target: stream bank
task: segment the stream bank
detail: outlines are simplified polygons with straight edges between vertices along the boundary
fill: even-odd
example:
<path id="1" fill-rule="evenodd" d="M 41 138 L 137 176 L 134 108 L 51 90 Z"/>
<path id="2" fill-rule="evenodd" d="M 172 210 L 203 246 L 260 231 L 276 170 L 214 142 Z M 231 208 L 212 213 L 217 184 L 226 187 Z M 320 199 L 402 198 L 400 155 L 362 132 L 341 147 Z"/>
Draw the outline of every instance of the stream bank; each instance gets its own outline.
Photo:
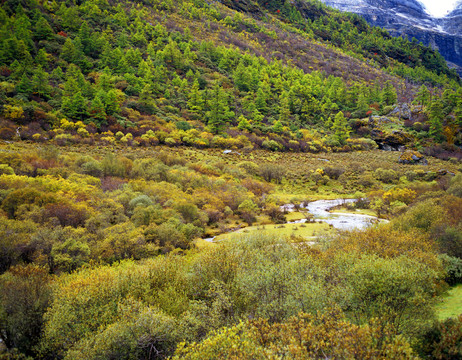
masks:
<path id="1" fill-rule="evenodd" d="M 312 215 L 311 219 L 301 219 L 287 222 L 286 225 L 295 224 L 302 224 L 310 222 L 326 223 L 339 230 L 347 230 L 364 229 L 379 222 L 383 222 L 387 220 L 381 220 L 374 216 L 361 214 L 328 212 L 333 208 L 350 203 L 356 202 L 358 199 L 336 199 L 332 200 L 321 200 L 310 202 L 305 205 L 302 204 L 298 207 L 305 210 Z M 293 212 L 297 210 L 293 204 L 287 204 L 280 207 L 283 212 Z M 203 239 L 206 241 L 213 242 L 216 237 L 211 237 Z M 231 232 L 234 233 L 244 230 L 242 229 L 238 229 Z"/>

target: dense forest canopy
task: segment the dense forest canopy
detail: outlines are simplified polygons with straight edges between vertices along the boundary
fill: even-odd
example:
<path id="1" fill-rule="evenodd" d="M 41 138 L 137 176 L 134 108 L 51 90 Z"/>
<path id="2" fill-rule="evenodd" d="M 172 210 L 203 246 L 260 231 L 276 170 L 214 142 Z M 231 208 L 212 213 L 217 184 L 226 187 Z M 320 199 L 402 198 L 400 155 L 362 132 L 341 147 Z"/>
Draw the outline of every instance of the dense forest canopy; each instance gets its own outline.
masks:
<path id="1" fill-rule="evenodd" d="M 193 2 L 185 1 L 120 2 L 113 4 L 103 1 L 64 2 L 5 1 L 1 8 L 2 25 L 0 46 L 2 122 L 0 137 L 9 141 L 17 137 L 40 142 L 53 139 L 56 143 L 104 141 L 109 143 L 119 141 L 135 145 L 164 144 L 230 148 L 261 147 L 275 151 L 285 150 L 314 152 L 331 148 L 342 150 L 370 148 L 369 138 L 376 135 L 356 119 L 389 114 L 396 103 L 418 103 L 425 106 L 407 125 L 424 143 L 428 137 L 460 144 L 459 132 L 462 113 L 460 79 L 451 71 L 438 53 L 415 42 L 390 37 L 383 29 L 369 27 L 359 16 L 339 13 L 316 2 L 242 2 L 236 11 L 218 3 L 210 4 L 198 0 Z M 310 129 L 311 137 L 303 133 L 302 129 Z"/>

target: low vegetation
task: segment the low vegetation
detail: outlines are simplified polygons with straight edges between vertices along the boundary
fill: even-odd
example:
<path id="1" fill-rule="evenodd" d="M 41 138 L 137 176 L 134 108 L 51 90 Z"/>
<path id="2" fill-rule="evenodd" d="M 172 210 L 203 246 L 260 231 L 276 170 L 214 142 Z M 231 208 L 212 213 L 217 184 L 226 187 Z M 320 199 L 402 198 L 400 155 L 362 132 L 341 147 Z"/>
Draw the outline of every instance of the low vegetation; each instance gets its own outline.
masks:
<path id="1" fill-rule="evenodd" d="M 213 2 L 157 0 L 112 2 L 104 0 L 63 1 L 7 0 L 0 8 L 0 359 L 213 359 L 220 358 L 267 359 L 344 358 L 373 359 L 452 359 L 461 358 L 462 308 L 456 302 L 462 280 L 462 92 L 461 81 L 436 51 L 369 26 L 360 17 L 332 10 L 315 1 L 251 0 Z M 337 211 L 363 213 L 388 220 L 364 230 L 340 231 L 324 223 L 315 222 L 301 205 L 317 199 L 356 198 Z M 288 224 L 304 218 L 306 223 Z"/>

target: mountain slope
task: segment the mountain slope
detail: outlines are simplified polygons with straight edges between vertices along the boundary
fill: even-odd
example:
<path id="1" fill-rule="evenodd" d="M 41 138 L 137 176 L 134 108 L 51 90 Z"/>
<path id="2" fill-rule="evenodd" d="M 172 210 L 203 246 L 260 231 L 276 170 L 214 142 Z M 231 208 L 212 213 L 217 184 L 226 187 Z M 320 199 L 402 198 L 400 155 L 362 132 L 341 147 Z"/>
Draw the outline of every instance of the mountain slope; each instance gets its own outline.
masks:
<path id="1" fill-rule="evenodd" d="M 459 1 L 453 10 L 446 16 L 442 19 L 443 23 L 444 30 L 452 34 L 457 34 L 460 36 L 462 33 L 462 1 Z M 461 55 L 462 57 L 462 52 Z"/>
<path id="2" fill-rule="evenodd" d="M 450 70 L 439 54 L 422 45 L 391 37 L 382 29 L 370 27 L 360 16 L 342 14 L 317 2 L 271 0 L 266 2 L 247 0 L 208 4 L 204 1 L 149 1 L 149 5 L 128 1 L 120 2 L 115 6 L 103 1 L 86 0 L 75 6 L 60 2 L 43 5 L 31 2 L 23 8 L 6 1 L 1 7 L 0 50 L 1 109 L 0 138 L 13 140 L 19 135 L 22 139 L 36 141 L 52 140 L 59 144 L 100 141 L 145 146 L 161 144 L 207 147 L 265 148 L 274 150 L 319 151 L 331 148 L 347 150 L 371 147 L 371 141 L 358 138 L 370 135 L 370 130 L 358 123 L 353 127 L 360 133 L 351 133 L 348 121 L 388 112 L 396 103 L 412 101 L 420 83 L 447 87 L 454 93 L 458 92 L 460 79 Z M 453 112 L 457 104 L 451 99 L 448 115 Z"/>
<path id="3" fill-rule="evenodd" d="M 445 59 L 458 69 L 460 74 L 462 71 L 462 4 L 458 4 L 458 7 L 444 18 L 433 18 L 426 12 L 424 7 L 419 1 L 413 0 L 400 1 L 390 0 L 385 1 L 363 0 L 355 2 L 347 0 L 322 0 L 325 4 L 341 10 L 356 13 L 362 16 L 371 24 L 375 26 L 379 26 L 388 30 L 395 36 L 403 36 L 409 39 L 415 38 L 425 44 L 439 51 Z"/>

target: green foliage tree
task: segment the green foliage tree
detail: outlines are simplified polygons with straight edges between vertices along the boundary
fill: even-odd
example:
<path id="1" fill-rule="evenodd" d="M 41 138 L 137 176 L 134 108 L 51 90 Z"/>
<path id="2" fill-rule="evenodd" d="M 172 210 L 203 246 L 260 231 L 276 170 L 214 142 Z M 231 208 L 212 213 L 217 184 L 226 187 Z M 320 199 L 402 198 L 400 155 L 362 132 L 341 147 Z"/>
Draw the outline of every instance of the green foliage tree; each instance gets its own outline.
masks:
<path id="1" fill-rule="evenodd" d="M 429 106 L 431 98 L 431 96 L 430 92 L 426 86 L 424 85 L 426 84 L 422 84 L 419 90 L 416 94 L 415 102 L 416 100 L 421 106 L 421 107 L 425 106 Z"/>
<path id="2" fill-rule="evenodd" d="M 441 100 L 437 99 L 432 102 L 430 107 L 429 124 L 430 124 L 429 135 L 438 142 L 441 142 L 443 139 L 443 116 L 444 118 L 443 109 L 443 105 Z"/>
<path id="3" fill-rule="evenodd" d="M 334 133 L 335 139 L 340 143 L 338 144 L 344 145 L 349 137 L 350 132 L 351 130 L 348 124 L 347 120 L 344 116 L 342 112 L 338 112 L 334 118 L 334 120 L 331 128 Z"/>
<path id="4" fill-rule="evenodd" d="M 390 106 L 395 104 L 397 100 L 397 95 L 396 90 L 390 81 L 386 81 L 384 88 L 382 90 L 381 95 L 382 103 L 385 105 Z"/>
<path id="5" fill-rule="evenodd" d="M 63 98 L 61 109 L 65 115 L 73 119 L 84 120 L 88 115 L 88 106 L 87 101 L 83 96 L 81 91 L 79 91 L 72 96 L 67 96 Z"/>
<path id="6" fill-rule="evenodd" d="M 218 134 L 223 127 L 230 118 L 234 116 L 234 112 L 231 111 L 228 104 L 228 95 L 221 87 L 217 82 L 216 82 L 210 95 L 210 101 L 209 103 L 210 109 L 207 113 L 208 125 L 212 133 Z"/>
<path id="7" fill-rule="evenodd" d="M 34 29 L 34 39 L 39 40 L 48 40 L 53 36 L 54 32 L 49 23 L 43 16 L 41 16 L 36 23 Z"/>
<path id="8" fill-rule="evenodd" d="M 112 115 L 118 113 L 120 110 L 120 105 L 117 92 L 115 89 L 110 89 L 107 93 L 104 100 L 105 110 L 108 115 Z"/>
<path id="9" fill-rule="evenodd" d="M 201 114 L 203 110 L 204 106 L 204 100 L 201 93 L 199 83 L 197 79 L 195 79 L 188 95 L 188 102 L 187 102 L 189 110 L 192 112 Z"/>
<path id="10" fill-rule="evenodd" d="M 105 106 L 103 100 L 104 98 L 102 93 L 98 92 L 91 103 L 89 110 L 89 117 L 95 121 L 98 125 L 104 124 L 106 121 L 107 115 L 105 110 Z"/>

